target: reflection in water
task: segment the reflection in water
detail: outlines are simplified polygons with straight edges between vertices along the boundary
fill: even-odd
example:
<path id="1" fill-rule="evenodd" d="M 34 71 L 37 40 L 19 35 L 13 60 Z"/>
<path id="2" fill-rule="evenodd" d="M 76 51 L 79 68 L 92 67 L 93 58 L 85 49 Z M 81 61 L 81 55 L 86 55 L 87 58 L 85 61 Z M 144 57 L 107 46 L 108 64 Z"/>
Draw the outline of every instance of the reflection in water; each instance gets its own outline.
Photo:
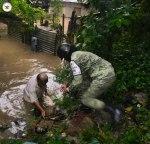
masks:
<path id="1" fill-rule="evenodd" d="M 58 65 L 60 61 L 55 56 L 45 53 L 33 53 L 30 49 L 30 47 L 21 43 L 15 41 L 11 39 L 1 39 L 0 42 L 0 109 L 4 112 L 8 114 L 9 116 L 20 117 L 24 114 L 22 108 L 23 104 L 22 101 L 23 87 L 24 89 L 26 83 L 31 76 L 40 72 L 44 70 L 45 71 L 53 72 Z M 0 121 L 4 118 L 0 116 Z"/>

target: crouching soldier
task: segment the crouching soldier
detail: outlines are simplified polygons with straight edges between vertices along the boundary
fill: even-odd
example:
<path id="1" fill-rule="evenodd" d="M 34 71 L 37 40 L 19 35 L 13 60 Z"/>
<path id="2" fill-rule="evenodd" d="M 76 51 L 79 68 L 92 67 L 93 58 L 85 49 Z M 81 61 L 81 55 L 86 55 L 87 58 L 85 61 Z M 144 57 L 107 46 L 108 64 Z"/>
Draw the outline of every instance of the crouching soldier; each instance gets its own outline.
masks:
<path id="1" fill-rule="evenodd" d="M 103 110 L 111 113 L 112 116 L 115 121 L 119 121 L 120 117 L 120 112 L 118 109 L 114 109 L 106 105 L 103 101 L 98 99 L 108 88 L 112 85 L 115 80 L 115 74 L 114 69 L 111 64 L 107 61 L 96 55 L 90 52 L 80 51 L 76 51 L 74 46 L 71 45 L 67 43 L 64 43 L 58 48 L 57 53 L 58 57 L 62 59 L 63 60 L 64 59 L 70 63 L 70 67 L 74 76 L 74 78 L 70 86 L 63 85 L 62 90 L 65 92 L 74 92 L 79 90 L 79 88 L 83 88 L 84 91 L 82 93 L 80 99 L 81 97 L 81 102 L 86 106 L 99 111 Z"/>

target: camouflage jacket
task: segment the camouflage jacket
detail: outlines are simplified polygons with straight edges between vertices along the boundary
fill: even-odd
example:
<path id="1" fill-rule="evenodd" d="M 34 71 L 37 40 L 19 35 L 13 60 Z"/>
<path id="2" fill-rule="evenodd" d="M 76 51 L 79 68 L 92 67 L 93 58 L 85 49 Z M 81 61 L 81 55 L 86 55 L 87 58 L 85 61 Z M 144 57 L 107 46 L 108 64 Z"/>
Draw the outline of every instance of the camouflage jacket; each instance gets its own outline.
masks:
<path id="1" fill-rule="evenodd" d="M 70 84 L 71 89 L 81 85 L 83 81 L 92 81 L 92 79 L 108 79 L 115 76 L 114 68 L 112 66 L 109 62 L 94 54 L 90 52 L 81 51 L 77 51 L 73 53 L 72 52 L 70 66 L 74 76 L 74 78 L 71 85 Z"/>

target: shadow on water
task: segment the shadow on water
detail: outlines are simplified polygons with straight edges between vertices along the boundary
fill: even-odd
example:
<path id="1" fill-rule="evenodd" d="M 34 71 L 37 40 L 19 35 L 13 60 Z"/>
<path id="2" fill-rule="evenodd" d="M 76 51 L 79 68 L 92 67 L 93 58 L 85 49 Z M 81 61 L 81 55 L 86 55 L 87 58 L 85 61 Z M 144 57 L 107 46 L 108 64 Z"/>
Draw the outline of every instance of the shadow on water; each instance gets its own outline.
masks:
<path id="1" fill-rule="evenodd" d="M 40 72 L 42 71 L 40 70 L 48 71 L 52 73 L 59 64 L 60 63 L 59 59 L 54 56 L 47 53 L 41 53 L 43 52 L 38 53 L 34 53 L 31 51 L 29 46 L 23 44 L 7 38 L 8 39 L 1 39 L 0 42 L 0 108 L 2 112 L 4 112 L 8 116 L 17 118 L 22 117 L 23 113 L 24 114 L 22 109 L 23 105 L 22 99 L 23 89 L 24 88 L 27 81 L 30 77 L 31 76 Z M 4 120 L 4 115 L 0 113 L 0 122 L 1 124 Z M 1 135 L 0 138 L 2 137 Z"/>

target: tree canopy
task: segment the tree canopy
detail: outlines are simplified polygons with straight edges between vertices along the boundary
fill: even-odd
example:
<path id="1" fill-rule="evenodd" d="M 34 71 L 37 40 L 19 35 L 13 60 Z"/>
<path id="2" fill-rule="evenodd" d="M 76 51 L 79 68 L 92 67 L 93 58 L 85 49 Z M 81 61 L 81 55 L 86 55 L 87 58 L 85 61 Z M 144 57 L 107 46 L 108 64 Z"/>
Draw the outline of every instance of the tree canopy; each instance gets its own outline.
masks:
<path id="1" fill-rule="evenodd" d="M 100 0 L 88 0 L 89 5 L 94 8 L 89 15 L 81 18 L 83 23 L 82 27 L 80 27 L 77 36 L 77 40 L 78 48 L 83 50 L 90 51 L 97 54 L 102 57 L 110 61 L 114 65 L 116 72 L 117 77 L 116 86 L 116 92 L 122 92 L 132 90 L 145 90 L 149 91 L 149 80 L 148 76 L 149 56 L 148 57 L 150 44 L 149 40 L 150 36 L 150 14 L 148 6 L 150 5 L 150 2 L 143 0 L 111 0 L 113 1 L 107 0 L 108 1 Z M 94 14 L 93 11 L 99 13 Z"/>
<path id="2" fill-rule="evenodd" d="M 13 9 L 9 12 L 7 13 L 11 13 L 22 19 L 23 22 L 29 25 L 33 25 L 34 21 L 38 19 L 40 19 L 40 17 L 44 15 L 45 11 L 40 8 L 35 8 L 30 5 L 32 4 L 27 3 L 27 0 L 11 0 L 12 8 Z M 2 6 L 4 2 L 4 0 L 0 0 L 0 13 L 4 12 L 2 8 Z"/>

